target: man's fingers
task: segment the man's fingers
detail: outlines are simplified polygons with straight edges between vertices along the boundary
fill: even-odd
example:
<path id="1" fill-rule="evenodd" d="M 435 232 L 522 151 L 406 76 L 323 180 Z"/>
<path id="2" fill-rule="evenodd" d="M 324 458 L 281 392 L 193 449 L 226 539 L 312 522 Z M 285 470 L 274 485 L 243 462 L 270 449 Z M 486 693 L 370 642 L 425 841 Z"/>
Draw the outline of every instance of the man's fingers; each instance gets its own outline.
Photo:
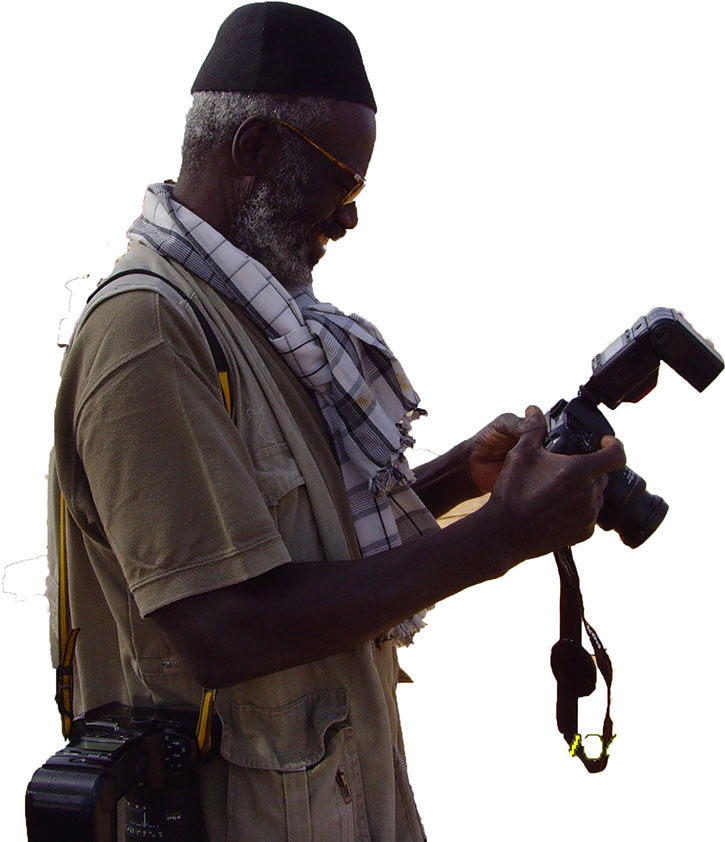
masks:
<path id="1" fill-rule="evenodd" d="M 496 418 L 490 425 L 491 429 L 496 433 L 506 437 L 518 439 L 522 432 L 522 426 L 526 420 L 512 413 L 504 413 Z"/>
<path id="2" fill-rule="evenodd" d="M 626 457 L 623 445 L 615 436 L 604 436 L 601 441 L 601 448 L 595 452 L 576 455 L 572 458 L 578 459 L 584 474 L 592 478 L 607 474 L 624 467 L 626 463 Z M 539 407 L 532 405 L 526 408 L 525 419 L 518 419 L 519 440 L 514 449 L 519 450 L 533 448 L 540 448 L 548 430 L 545 415 Z M 507 424 L 512 423 L 515 416 L 511 416 L 506 419 Z M 506 416 L 501 416 L 497 421 L 501 420 Z"/>
<path id="3" fill-rule="evenodd" d="M 612 472 L 624 467 L 626 463 L 626 455 L 622 443 L 616 438 L 612 436 L 604 436 L 601 441 L 601 449 L 589 454 L 583 455 L 588 474 L 593 477 Z"/>

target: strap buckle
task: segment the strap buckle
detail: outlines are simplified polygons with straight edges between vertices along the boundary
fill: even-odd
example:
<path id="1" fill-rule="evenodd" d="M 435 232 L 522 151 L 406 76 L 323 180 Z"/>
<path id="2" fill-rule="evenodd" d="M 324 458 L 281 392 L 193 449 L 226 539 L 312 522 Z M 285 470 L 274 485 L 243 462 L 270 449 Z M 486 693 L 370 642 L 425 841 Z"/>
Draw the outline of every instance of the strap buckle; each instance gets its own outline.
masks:
<path id="1" fill-rule="evenodd" d="M 56 689 L 55 700 L 61 719 L 61 725 L 64 738 L 68 739 L 73 718 L 73 664 L 65 665 L 60 664 L 56 669 Z"/>
<path id="2" fill-rule="evenodd" d="M 608 750 L 617 734 L 612 735 L 608 742 L 605 743 L 605 738 L 601 735 L 592 733 L 588 734 L 583 738 L 581 734 L 577 733 L 572 740 L 569 747 L 569 752 L 572 757 L 577 756 L 580 752 L 586 760 L 595 761 L 599 761 L 608 755 Z M 583 742 L 591 737 L 594 737 L 600 740 L 601 746 L 601 750 L 598 756 L 594 757 L 587 754 L 586 750 Z"/>

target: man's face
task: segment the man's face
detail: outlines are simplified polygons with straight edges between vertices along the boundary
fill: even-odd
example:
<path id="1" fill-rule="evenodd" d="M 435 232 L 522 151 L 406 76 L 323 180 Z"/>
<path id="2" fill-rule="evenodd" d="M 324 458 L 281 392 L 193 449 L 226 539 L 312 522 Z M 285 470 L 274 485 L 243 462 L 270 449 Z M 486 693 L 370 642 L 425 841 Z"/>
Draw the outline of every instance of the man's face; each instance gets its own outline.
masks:
<path id="1" fill-rule="evenodd" d="M 240 201 L 230 235 L 231 240 L 265 265 L 291 292 L 311 283 L 313 266 L 324 256 L 328 240 L 337 240 L 357 224 L 357 210 L 354 203 L 342 206 L 340 202 L 354 183 L 354 177 L 283 125 L 279 131 L 288 133 L 283 142 L 281 151 L 266 177 L 258 181 L 251 197 Z M 334 101 L 329 123 L 315 133 L 314 142 L 362 176 L 366 173 L 375 140 L 375 120 L 373 112 L 364 106 Z"/>

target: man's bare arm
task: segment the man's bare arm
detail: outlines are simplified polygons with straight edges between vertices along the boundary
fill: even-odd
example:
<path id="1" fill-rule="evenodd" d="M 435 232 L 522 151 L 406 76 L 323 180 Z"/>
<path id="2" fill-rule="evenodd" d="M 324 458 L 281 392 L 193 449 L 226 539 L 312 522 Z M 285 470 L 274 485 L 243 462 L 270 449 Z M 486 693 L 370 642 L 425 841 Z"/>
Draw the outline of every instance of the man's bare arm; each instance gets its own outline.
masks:
<path id="1" fill-rule="evenodd" d="M 425 607 L 474 584 L 501 576 L 519 562 L 590 537 L 601 505 L 607 474 L 625 463 L 623 448 L 615 438 L 604 438 L 602 451 L 574 457 L 548 453 L 541 445 L 545 431 L 541 412 L 528 412 L 520 440 L 509 454 L 487 505 L 451 527 L 366 559 L 338 562 L 288 563 L 243 583 L 181 600 L 152 613 L 174 650 L 203 686 L 221 687 L 356 648 Z"/>

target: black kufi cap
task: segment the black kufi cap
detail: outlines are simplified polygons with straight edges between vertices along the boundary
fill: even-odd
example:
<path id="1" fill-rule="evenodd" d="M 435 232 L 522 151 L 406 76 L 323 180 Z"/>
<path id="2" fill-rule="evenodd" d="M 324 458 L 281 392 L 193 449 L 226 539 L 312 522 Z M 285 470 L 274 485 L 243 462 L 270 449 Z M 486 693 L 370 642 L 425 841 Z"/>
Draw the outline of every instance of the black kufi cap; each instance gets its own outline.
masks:
<path id="1" fill-rule="evenodd" d="M 350 31 L 338 21 L 313 10 L 282 2 L 264 2 L 243 6 L 231 13 L 220 28 L 215 41 L 192 86 L 192 93 L 204 91 L 232 91 L 295 95 L 319 96 L 363 104 L 375 111 L 376 105 L 356 40 Z"/>

